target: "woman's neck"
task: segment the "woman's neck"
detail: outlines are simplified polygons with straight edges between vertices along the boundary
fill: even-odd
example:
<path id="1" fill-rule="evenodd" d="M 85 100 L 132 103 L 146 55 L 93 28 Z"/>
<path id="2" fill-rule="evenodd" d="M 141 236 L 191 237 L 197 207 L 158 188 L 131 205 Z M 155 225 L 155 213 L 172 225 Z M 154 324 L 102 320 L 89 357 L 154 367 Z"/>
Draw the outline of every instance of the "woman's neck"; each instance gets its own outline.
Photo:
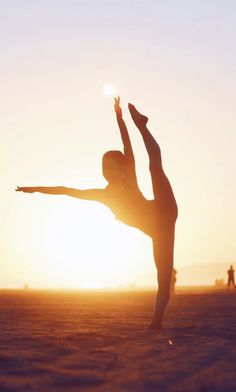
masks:
<path id="1" fill-rule="evenodd" d="M 109 182 L 108 185 L 108 189 L 112 192 L 116 193 L 120 193 L 123 189 L 125 184 L 125 182 L 123 178 L 120 179 L 120 180 L 113 182 Z"/>

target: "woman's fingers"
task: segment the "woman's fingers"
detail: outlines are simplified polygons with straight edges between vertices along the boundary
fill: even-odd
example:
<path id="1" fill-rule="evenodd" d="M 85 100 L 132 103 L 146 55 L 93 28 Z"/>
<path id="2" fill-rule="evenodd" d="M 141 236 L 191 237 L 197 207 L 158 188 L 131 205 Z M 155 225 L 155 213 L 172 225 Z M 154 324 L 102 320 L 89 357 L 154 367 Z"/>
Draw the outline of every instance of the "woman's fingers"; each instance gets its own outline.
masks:
<path id="1" fill-rule="evenodd" d="M 117 106 L 121 105 L 120 104 L 120 97 L 118 96 L 119 97 L 114 97 L 116 107 Z"/>
<path id="2" fill-rule="evenodd" d="M 30 187 L 22 187 L 16 186 L 18 187 L 14 190 L 19 191 L 20 191 L 28 193 L 32 193 L 34 190 L 34 188 Z"/>

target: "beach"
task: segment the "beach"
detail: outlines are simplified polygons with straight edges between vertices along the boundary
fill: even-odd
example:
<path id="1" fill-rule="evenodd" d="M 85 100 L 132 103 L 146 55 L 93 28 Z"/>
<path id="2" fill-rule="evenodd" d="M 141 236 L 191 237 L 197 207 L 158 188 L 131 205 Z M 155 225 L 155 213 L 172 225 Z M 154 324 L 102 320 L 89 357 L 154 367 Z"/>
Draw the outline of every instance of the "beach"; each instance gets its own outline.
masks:
<path id="1" fill-rule="evenodd" d="M 177 291 L 170 301 L 164 324 L 163 332 L 159 335 L 144 329 L 150 320 L 155 300 L 155 291 L 118 291 L 114 292 L 76 291 L 40 291 L 30 290 L 0 290 L 0 392 L 18 391 L 27 392 L 42 391 L 46 392 L 63 391 L 171 391 L 227 392 L 236 390 L 235 370 L 236 372 L 236 292 L 226 290 L 190 291 Z"/>

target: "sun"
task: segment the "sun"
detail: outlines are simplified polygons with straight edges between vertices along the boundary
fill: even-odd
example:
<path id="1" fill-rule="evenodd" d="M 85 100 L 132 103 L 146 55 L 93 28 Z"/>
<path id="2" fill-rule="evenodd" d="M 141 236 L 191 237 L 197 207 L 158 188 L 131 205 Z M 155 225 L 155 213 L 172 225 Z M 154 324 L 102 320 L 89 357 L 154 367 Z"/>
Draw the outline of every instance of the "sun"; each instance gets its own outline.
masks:
<path id="1" fill-rule="evenodd" d="M 104 83 L 102 90 L 104 95 L 108 97 L 113 97 L 117 95 L 117 90 L 115 86 L 111 83 L 106 83 L 105 85 Z"/>
<path id="2" fill-rule="evenodd" d="M 31 287 L 39 283 L 45 287 L 90 289 L 94 290 L 128 285 L 134 278 L 134 273 L 137 269 L 136 254 L 138 240 L 130 230 L 128 226 L 123 225 L 118 221 L 114 217 L 106 207 L 92 202 L 60 198 L 56 202 L 44 199 L 32 216 L 32 221 L 30 225 L 32 229 L 26 236 L 27 252 L 32 272 Z M 22 244 L 22 237 L 20 243 Z M 29 243 L 31 247 L 30 252 Z"/>

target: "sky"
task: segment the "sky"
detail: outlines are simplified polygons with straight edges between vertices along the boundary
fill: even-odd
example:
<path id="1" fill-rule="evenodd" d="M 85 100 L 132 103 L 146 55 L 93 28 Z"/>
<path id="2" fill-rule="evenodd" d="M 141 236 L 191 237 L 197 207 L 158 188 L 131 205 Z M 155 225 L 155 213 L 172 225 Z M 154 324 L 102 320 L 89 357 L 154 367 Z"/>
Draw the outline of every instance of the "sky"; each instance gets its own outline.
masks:
<path id="1" fill-rule="evenodd" d="M 130 118 L 127 107 L 129 101 L 149 117 L 149 128 L 161 146 L 164 168 L 173 186 L 179 209 L 179 216 L 176 229 L 175 265 L 178 270 L 204 263 L 209 270 L 211 263 L 236 263 L 236 243 L 235 239 L 236 211 L 234 205 L 236 198 L 235 162 L 236 130 L 235 102 L 236 98 L 236 26 L 235 22 L 236 4 L 233 0 L 176 0 L 156 1 L 148 0 L 92 1 L 52 0 L 48 1 L 0 0 L 0 76 L 1 80 L 0 99 L 0 168 L 1 172 L 0 221 L 0 287 L 22 287 L 26 282 L 31 287 L 90 288 L 156 285 L 156 273 L 152 255 L 151 240 L 141 233 L 118 222 L 107 208 L 99 204 L 66 197 L 15 193 L 16 186 L 44 185 L 48 186 L 61 185 L 82 188 L 107 186 L 101 171 L 101 157 L 108 149 L 123 149 L 114 114 L 112 98 L 104 96 L 103 88 L 106 83 L 114 84 L 121 99 L 124 118 L 128 127 L 135 154 L 140 189 L 147 198 L 152 198 L 152 193 L 147 155 L 140 136 Z M 179 284 L 200 284 L 191 272 L 184 281 L 178 276 Z"/>

